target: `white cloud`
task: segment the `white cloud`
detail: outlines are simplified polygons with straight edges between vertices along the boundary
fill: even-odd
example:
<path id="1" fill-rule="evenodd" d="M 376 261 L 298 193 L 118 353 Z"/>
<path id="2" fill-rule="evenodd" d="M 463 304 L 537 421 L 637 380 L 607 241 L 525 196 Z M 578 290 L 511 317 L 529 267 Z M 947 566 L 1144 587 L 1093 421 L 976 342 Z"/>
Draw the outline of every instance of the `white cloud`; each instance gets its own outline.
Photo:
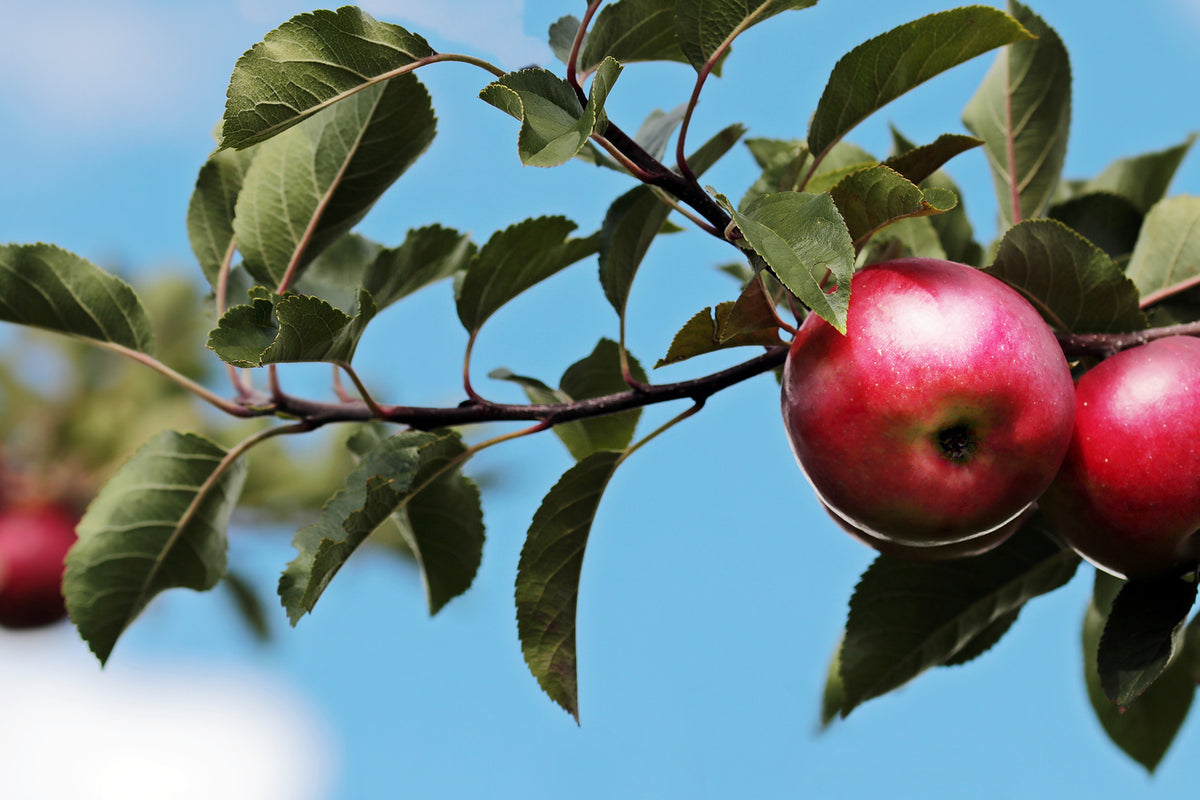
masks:
<path id="1" fill-rule="evenodd" d="M 212 800 L 318 800 L 329 795 L 333 774 L 329 736 L 302 700 L 286 688 L 244 668 L 168 665 L 113 665 L 101 672 L 70 629 L 59 628 L 45 633 L 0 634 L 0 771 L 5 797 L 45 800 Z"/>
<path id="2" fill-rule="evenodd" d="M 118 3 L 57 2 L 22 5 L 6 12 L 0 50 L 0 90 L 8 99 L 9 113 L 43 115 L 58 125 L 81 126 L 107 125 L 126 117 L 136 117 L 139 124 L 155 117 L 153 111 L 189 87 L 187 55 L 173 41 L 181 37 L 180 29 L 172 30 L 168 18 Z"/>

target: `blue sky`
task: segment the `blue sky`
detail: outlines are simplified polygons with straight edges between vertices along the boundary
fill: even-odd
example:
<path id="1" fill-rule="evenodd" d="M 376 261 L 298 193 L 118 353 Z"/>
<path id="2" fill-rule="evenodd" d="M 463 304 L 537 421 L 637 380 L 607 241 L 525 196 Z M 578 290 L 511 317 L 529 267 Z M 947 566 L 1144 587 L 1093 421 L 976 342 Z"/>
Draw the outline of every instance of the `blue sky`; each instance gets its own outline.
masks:
<path id="1" fill-rule="evenodd" d="M 278 612 L 275 644 L 261 649 L 236 625 L 223 597 L 182 592 L 161 597 L 121 642 L 102 676 L 71 630 L 0 639 L 0 686 L 26 686 L 30 702 L 0 716 L 0 769 L 46 797 L 79 797 L 81 776 L 94 776 L 114 798 L 164 797 L 160 782 L 195 755 L 192 796 L 326 798 L 421 797 L 723 798 L 1150 797 L 1194 791 L 1189 766 L 1200 732 L 1190 721 L 1153 780 L 1113 748 L 1092 718 L 1081 677 L 1079 627 L 1091 581 L 1086 567 L 1068 588 L 1030 604 L 1013 632 L 992 652 L 965 667 L 928 673 L 896 694 L 869 703 L 821 736 L 815 733 L 820 687 L 855 581 L 872 556 L 821 517 L 783 439 L 775 383 L 762 378 L 718 395 L 705 411 L 630 458 L 607 491 L 589 544 L 579 608 L 581 728 L 542 694 L 523 664 L 515 628 L 511 586 L 524 531 L 543 494 L 570 462 L 550 435 L 520 441 L 482 456 L 479 466 L 500 471 L 504 484 L 484 499 L 489 538 L 477 584 L 431 621 L 413 570 L 382 558 L 350 563 L 310 617 L 290 631 Z M 0 55 L 0 242 L 52 241 L 99 262 L 125 264 L 134 283 L 160 270 L 194 270 L 183 219 L 196 172 L 208 154 L 234 59 L 273 26 L 310 6 L 276 0 L 192 4 L 117 0 L 107 3 L 6 1 Z M 1069 176 L 1089 176 L 1117 157 L 1169 147 L 1200 127 L 1193 87 L 1200 72 L 1200 1 L 1156 0 L 1142 4 L 1045 0 L 1033 6 L 1067 42 L 1075 77 Z M 409 228 L 437 220 L 474 233 L 477 240 L 526 216 L 563 212 L 591 231 L 627 181 L 578 163 L 548 172 L 518 165 L 513 121 L 474 98 L 486 74 L 450 63 L 423 72 L 439 114 L 439 137 L 424 159 L 382 200 L 360 230 L 392 244 Z M 800 138 L 836 57 L 868 37 L 951 3 L 824 0 L 813 9 L 786 13 L 746 35 L 699 107 L 692 142 L 740 120 L 757 136 Z M 489 320 L 476 351 L 476 379 L 497 397 L 511 391 L 482 377 L 497 365 L 551 381 L 617 326 L 588 266 L 556 276 Z M 406 403 L 456 403 L 463 336 L 444 285 L 390 311 L 368 335 L 357 364 L 379 397 Z M 542 35 L 554 18 L 581 10 L 582 2 L 379 1 L 366 9 L 424 34 L 438 50 L 480 53 L 509 68 L 550 60 Z M 657 242 L 630 299 L 630 344 L 644 364 L 660 357 L 678 326 L 700 308 L 730 298 L 731 282 L 711 268 L 732 254 L 700 233 Z M 889 121 L 919 142 L 962 129 L 959 114 L 990 62 L 987 55 L 910 93 L 850 136 L 877 154 L 887 150 Z M 685 101 L 693 74 L 680 64 L 629 67 L 609 99 L 611 117 L 630 130 L 650 111 Z M 288 530 L 235 529 L 231 556 L 269 592 L 291 552 Z M 990 232 L 995 206 L 982 154 L 970 153 L 951 164 L 977 228 Z M 739 150 L 705 180 L 735 197 L 754 179 L 749 156 Z M 1200 159 L 1192 153 L 1174 182 L 1176 193 L 1200 192 Z M 659 371 L 658 380 L 676 380 L 728 362 L 716 357 Z M 646 430 L 678 408 L 647 411 Z M 54 768 L 66 756 L 80 768 Z"/>

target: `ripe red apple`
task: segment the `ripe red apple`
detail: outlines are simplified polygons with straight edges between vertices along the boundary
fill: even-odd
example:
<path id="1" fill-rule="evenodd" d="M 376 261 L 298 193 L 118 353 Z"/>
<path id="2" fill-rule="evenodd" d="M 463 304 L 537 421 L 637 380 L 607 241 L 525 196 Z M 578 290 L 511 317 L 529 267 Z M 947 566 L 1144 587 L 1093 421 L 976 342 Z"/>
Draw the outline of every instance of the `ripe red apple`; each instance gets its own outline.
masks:
<path id="1" fill-rule="evenodd" d="M 844 531 L 854 538 L 883 554 L 911 561 L 926 563 L 964 558 L 980 555 L 1000 545 L 1016 532 L 1026 521 L 1025 515 L 1020 515 L 1002 526 L 985 534 L 961 541 L 923 546 L 915 546 L 881 538 L 864 531 L 822 503 L 830 518 Z"/>
<path id="2" fill-rule="evenodd" d="M 799 327 L 785 364 L 782 399 L 785 428 L 799 464 L 823 502 L 854 527 L 875 538 L 920 547 L 961 542 L 995 532 L 1026 509 L 1053 480 L 1069 443 L 1074 412 L 1074 389 L 1068 365 L 1054 335 L 1033 307 L 1008 285 L 972 267 L 938 259 L 912 258 L 871 265 L 854 274 L 845 336 L 813 313 Z"/>
<path id="3" fill-rule="evenodd" d="M 1075 431 L 1058 479 L 1038 503 L 1050 521 L 1077 551 L 1097 565 L 1119 577 L 1138 578 L 1195 567 L 1200 558 L 1200 378 L 1200 340 L 1189 337 L 1169 337 L 1123 351 L 1089 370 L 1077 381 Z"/>
<path id="4" fill-rule="evenodd" d="M 62 590 L 65 555 L 75 541 L 76 515 L 54 504 L 38 503 L 12 507 L 0 510 L 0 626 L 8 628 L 30 628 L 48 625 L 63 619 L 66 613 Z"/>

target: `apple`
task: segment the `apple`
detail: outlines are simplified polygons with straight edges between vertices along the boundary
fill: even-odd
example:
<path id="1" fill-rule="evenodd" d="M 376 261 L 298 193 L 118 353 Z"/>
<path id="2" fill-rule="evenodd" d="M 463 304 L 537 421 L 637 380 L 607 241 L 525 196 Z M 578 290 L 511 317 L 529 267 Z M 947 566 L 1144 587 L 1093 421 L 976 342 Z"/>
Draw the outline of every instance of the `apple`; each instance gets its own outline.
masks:
<path id="1" fill-rule="evenodd" d="M 1106 359 L 1080 377 L 1076 385 L 1076 418 L 1073 437 L 1059 475 L 1039 504 L 1059 533 L 1085 558 L 1114 575 L 1131 579 L 1196 568 L 1200 555 L 1200 339 L 1175 335 L 1132 348 Z"/>
<path id="2" fill-rule="evenodd" d="M 17 629 L 40 627 L 55 623 L 66 616 L 62 587 L 65 556 L 76 539 L 77 516 L 61 506 L 40 502 L 14 506 L 0 510 L 0 626 Z"/>
<path id="3" fill-rule="evenodd" d="M 1035 309 L 1011 287 L 974 267 L 938 259 L 906 258 L 867 266 L 853 275 L 846 335 L 811 313 L 797 331 L 783 369 L 782 404 L 785 428 L 798 463 L 823 503 L 869 537 L 915 547 L 947 545 L 992 535 L 1028 508 L 1054 479 L 1070 441 L 1074 414 L 1074 387 L 1069 367 L 1057 340 Z"/>
<path id="4" fill-rule="evenodd" d="M 883 554 L 907 560 L 926 563 L 964 558 L 980 555 L 1000 545 L 1016 532 L 1027 520 L 1022 514 L 998 528 L 985 534 L 961 541 L 923 546 L 904 544 L 875 536 L 863 530 L 822 503 L 829 516 L 839 527 L 853 538 Z"/>

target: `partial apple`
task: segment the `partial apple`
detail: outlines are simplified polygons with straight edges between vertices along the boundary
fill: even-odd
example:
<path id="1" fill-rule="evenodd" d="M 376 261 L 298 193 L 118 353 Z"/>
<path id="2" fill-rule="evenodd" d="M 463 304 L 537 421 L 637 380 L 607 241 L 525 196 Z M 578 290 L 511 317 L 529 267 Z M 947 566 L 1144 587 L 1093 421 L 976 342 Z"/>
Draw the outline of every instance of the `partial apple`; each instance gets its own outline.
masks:
<path id="1" fill-rule="evenodd" d="M 1083 557 L 1120 578 L 1140 578 L 1195 568 L 1200 557 L 1200 339 L 1178 336 L 1153 341 L 1111 356 L 1084 374 L 1077 382 L 1074 435 L 1059 476 L 1038 504 L 1058 531 Z"/>
<path id="2" fill-rule="evenodd" d="M 859 528 L 823 503 L 823 507 L 835 524 L 853 538 L 885 555 L 911 561 L 924 563 L 946 561 L 982 555 L 1003 543 L 1026 523 L 1026 515 L 1020 515 L 997 529 L 982 535 L 956 542 L 919 546 L 904 544 L 875 536 Z"/>
<path id="3" fill-rule="evenodd" d="M 62 586 L 65 555 L 75 541 L 76 515 L 52 503 L 35 503 L 0 509 L 0 626 L 15 629 L 42 627 L 62 620 L 66 615 Z"/>
<path id="4" fill-rule="evenodd" d="M 784 369 L 782 399 L 785 428 L 797 460 L 822 501 L 853 526 L 874 538 L 916 547 L 955 543 L 993 534 L 1028 508 L 1054 479 L 1070 441 L 1074 412 L 1074 389 L 1069 367 L 1057 340 L 1035 309 L 1011 287 L 973 267 L 943 260 L 910 257 L 865 267 L 854 275 L 845 336 L 816 315 L 809 315 L 795 335 Z"/>

